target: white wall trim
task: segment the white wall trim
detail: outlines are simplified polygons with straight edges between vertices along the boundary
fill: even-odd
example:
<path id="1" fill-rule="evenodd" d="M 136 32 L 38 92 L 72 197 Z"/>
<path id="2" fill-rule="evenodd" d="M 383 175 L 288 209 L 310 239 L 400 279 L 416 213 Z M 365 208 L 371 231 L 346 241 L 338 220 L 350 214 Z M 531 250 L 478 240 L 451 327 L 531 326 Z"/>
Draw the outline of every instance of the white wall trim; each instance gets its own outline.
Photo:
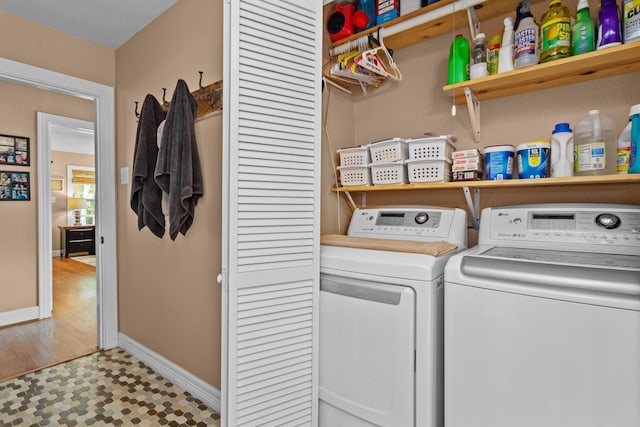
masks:
<path id="1" fill-rule="evenodd" d="M 119 333 L 119 337 L 118 341 L 119 347 L 126 351 L 169 380 L 190 393 L 212 409 L 220 413 L 221 407 L 221 393 L 218 389 L 197 377 L 188 371 L 141 344 L 123 333 Z"/>
<path id="2" fill-rule="evenodd" d="M 98 261 L 96 269 L 98 309 L 98 344 L 100 348 L 107 349 L 116 347 L 118 338 L 116 231 L 115 128 L 115 109 L 114 88 L 109 86 L 4 58 L 0 58 L 0 80 L 7 81 L 87 99 L 94 102 L 96 162 L 99 167 L 99 173 L 97 177 L 97 199 L 101 201 L 96 207 L 96 257 Z M 38 173 L 38 223 L 39 255 L 38 265 L 39 277 L 38 292 L 46 291 L 45 281 L 51 278 L 51 233 L 45 234 L 51 219 L 50 208 L 50 174 L 44 165 L 49 165 L 50 157 L 48 151 L 44 152 L 43 142 L 40 138 L 43 132 L 39 129 L 38 134 Z M 39 317 L 43 318 L 51 315 L 50 307 L 41 307 Z"/>
<path id="3" fill-rule="evenodd" d="M 36 306 L 0 313 L 0 327 L 28 321 L 38 319 L 39 315 L 39 308 Z"/>

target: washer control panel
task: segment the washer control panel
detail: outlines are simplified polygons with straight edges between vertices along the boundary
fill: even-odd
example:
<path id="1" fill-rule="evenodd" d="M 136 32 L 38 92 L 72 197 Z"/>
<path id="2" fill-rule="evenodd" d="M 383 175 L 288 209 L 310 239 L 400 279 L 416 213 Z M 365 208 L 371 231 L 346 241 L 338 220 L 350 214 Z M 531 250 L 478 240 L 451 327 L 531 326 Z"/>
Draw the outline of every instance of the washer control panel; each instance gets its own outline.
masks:
<path id="1" fill-rule="evenodd" d="M 460 209 L 428 207 L 404 207 L 370 208 L 356 209 L 352 217 L 347 234 L 351 236 L 375 238 L 382 238 L 404 240 L 431 241 L 445 240 L 466 247 L 466 213 Z"/>
<path id="2" fill-rule="evenodd" d="M 539 242 L 546 243 L 550 246 L 555 244 L 628 246 L 640 248 L 640 206 L 589 204 L 552 204 L 548 205 L 529 205 L 494 208 L 488 208 L 483 211 L 480 229 L 479 244 L 501 241 L 528 242 Z"/>

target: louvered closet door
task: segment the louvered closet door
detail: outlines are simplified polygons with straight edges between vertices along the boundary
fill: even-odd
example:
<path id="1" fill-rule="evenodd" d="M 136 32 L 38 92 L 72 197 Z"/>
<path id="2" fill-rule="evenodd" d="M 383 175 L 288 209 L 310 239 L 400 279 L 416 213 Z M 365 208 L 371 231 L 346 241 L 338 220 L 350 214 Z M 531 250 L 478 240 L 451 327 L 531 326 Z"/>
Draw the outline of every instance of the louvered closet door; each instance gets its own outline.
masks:
<path id="1" fill-rule="evenodd" d="M 225 0 L 224 150 L 223 193 L 223 350 L 222 421 L 224 426 L 317 426 L 317 325 L 319 285 L 319 236 L 321 101 L 321 52 L 322 2 L 317 0 L 291 1 L 265 0 Z"/>

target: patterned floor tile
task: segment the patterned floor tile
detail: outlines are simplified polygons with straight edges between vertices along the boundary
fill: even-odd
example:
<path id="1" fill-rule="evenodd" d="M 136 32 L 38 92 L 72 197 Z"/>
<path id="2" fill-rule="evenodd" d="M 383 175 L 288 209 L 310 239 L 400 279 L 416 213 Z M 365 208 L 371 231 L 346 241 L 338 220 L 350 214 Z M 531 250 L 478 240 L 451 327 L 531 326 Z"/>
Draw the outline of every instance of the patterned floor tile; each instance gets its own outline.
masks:
<path id="1" fill-rule="evenodd" d="M 0 383 L 0 427 L 19 426 L 194 426 L 200 427 L 219 426 L 219 415 L 187 392 L 168 381 L 128 353 L 118 348 L 99 352 L 73 361 L 58 365 Z"/>

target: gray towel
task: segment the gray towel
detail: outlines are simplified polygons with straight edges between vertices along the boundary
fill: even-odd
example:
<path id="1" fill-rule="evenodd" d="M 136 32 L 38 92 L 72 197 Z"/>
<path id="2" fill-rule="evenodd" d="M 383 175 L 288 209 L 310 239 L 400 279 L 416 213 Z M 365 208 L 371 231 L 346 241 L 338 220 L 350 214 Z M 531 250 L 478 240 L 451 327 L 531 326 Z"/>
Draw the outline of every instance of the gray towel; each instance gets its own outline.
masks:
<path id="1" fill-rule="evenodd" d="M 154 178 L 154 173 L 158 154 L 157 139 L 157 127 L 164 119 L 166 115 L 161 106 L 154 96 L 148 94 L 143 103 L 138 123 L 134 153 L 131 194 L 130 205 L 138 217 L 138 227 L 139 231 L 146 225 L 152 233 L 158 237 L 163 237 L 165 230 L 165 219 L 163 215 L 161 206 L 162 192 Z"/>
<path id="2" fill-rule="evenodd" d="M 193 222 L 195 208 L 197 201 L 203 194 L 203 183 L 200 162 L 196 142 L 194 125 L 197 103 L 184 80 L 179 80 L 174 91 L 163 132 L 155 170 L 155 179 L 162 191 L 169 194 L 169 234 L 173 241 L 177 236 L 178 232 L 185 235 Z"/>

